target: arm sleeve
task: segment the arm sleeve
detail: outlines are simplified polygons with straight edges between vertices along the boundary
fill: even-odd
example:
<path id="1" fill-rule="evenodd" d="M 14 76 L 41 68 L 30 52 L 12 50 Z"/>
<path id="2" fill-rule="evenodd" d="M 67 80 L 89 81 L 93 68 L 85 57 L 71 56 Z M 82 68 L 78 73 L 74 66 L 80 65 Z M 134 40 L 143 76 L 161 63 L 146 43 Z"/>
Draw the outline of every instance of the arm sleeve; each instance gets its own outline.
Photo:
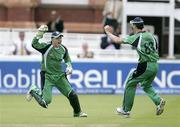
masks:
<path id="1" fill-rule="evenodd" d="M 45 43 L 39 43 L 39 39 L 38 39 L 35 37 L 34 36 L 32 43 L 32 47 L 34 47 L 36 49 L 41 49 L 46 47 L 48 45 Z"/>
<path id="2" fill-rule="evenodd" d="M 123 43 L 125 44 L 129 44 L 133 46 L 137 45 L 136 44 L 139 40 L 139 36 L 135 35 L 130 35 L 132 36 L 129 36 L 125 38 L 123 38 Z"/>
<path id="3" fill-rule="evenodd" d="M 44 54 L 47 49 L 49 48 L 51 44 L 43 43 L 39 43 L 39 38 L 38 40 L 35 36 L 32 41 L 32 47 L 38 51 Z"/>

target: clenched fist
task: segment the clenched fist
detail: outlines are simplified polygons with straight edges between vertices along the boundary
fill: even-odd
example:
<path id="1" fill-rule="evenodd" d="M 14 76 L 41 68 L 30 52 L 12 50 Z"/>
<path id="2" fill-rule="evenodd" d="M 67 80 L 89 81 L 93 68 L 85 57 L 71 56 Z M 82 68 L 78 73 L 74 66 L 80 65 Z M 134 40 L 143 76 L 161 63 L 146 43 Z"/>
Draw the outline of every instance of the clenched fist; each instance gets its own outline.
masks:
<path id="1" fill-rule="evenodd" d="M 108 25 L 107 24 L 104 28 L 105 32 L 108 33 L 113 33 L 113 28 Z"/>
<path id="2" fill-rule="evenodd" d="M 36 38 L 39 39 L 43 38 L 44 33 L 48 31 L 48 26 L 46 25 L 41 25 L 38 29 L 38 31 L 36 35 Z"/>
<path id="3" fill-rule="evenodd" d="M 48 26 L 46 25 L 41 25 L 38 29 L 38 31 L 45 32 L 49 31 L 48 30 Z"/>

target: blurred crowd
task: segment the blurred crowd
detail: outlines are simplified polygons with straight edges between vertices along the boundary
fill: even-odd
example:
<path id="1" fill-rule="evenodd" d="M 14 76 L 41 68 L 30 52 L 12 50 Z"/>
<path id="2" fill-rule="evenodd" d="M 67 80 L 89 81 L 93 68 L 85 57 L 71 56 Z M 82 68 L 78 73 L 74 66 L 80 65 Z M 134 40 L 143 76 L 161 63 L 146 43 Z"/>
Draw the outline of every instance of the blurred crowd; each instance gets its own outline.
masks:
<path id="1" fill-rule="evenodd" d="M 102 27 L 102 33 L 100 34 L 101 38 L 99 40 L 99 49 L 104 50 L 119 50 L 123 47 L 120 45 L 115 43 L 107 36 L 103 30 L 104 25 L 108 25 L 112 27 L 113 29 L 113 33 L 118 36 L 122 35 L 121 34 L 121 30 L 123 9 L 123 5 L 122 0 L 104 0 L 104 6 L 102 9 L 101 15 L 102 17 L 101 21 Z M 48 13 L 48 17 L 45 23 L 48 27 L 48 32 L 51 32 L 58 31 L 63 33 L 67 31 L 65 27 L 66 27 L 65 23 L 66 23 L 63 19 L 64 15 L 62 16 L 60 15 L 60 11 L 55 8 Z M 20 31 L 17 36 L 18 36 L 18 39 L 12 42 L 14 47 L 13 50 L 11 54 L 16 55 L 29 55 L 33 54 L 32 50 L 31 45 L 26 39 L 26 32 Z M 78 57 L 76 58 L 94 58 L 95 54 L 93 51 L 93 50 L 88 41 L 85 40 L 81 45 L 79 52 L 76 56 Z M 37 28 L 38 27 L 42 24 L 38 24 L 40 22 L 37 22 Z M 146 30 L 151 32 L 152 31 L 154 32 L 155 30 L 150 30 L 146 29 Z M 180 2 L 180 0 L 176 0 L 176 4 Z M 133 1 L 137 1 L 139 0 L 135 0 Z M 131 0 L 127 0 L 129 1 Z"/>
<path id="2" fill-rule="evenodd" d="M 112 26 L 114 33 L 114 34 L 118 35 L 121 34 L 121 30 L 122 14 L 122 0 L 106 0 L 105 5 L 104 3 L 104 8 L 102 12 L 103 19 L 102 24 L 103 22 L 103 26 L 108 25 Z M 31 48 L 31 44 L 28 44 L 25 39 L 25 32 L 21 31 L 20 31 L 18 35 L 18 40 L 15 42 L 13 42 L 14 48 L 14 49 L 12 52 L 13 55 L 31 55 L 32 53 Z M 64 22 L 60 15 L 59 15 L 57 11 L 53 10 L 52 10 L 49 16 L 49 20 L 48 20 L 46 25 L 48 26 L 48 32 L 53 32 L 55 31 L 64 32 L 65 27 L 64 26 Z M 108 38 L 106 34 L 104 32 L 104 34 L 99 41 L 99 48 L 103 50 L 106 49 L 120 49 L 121 46 L 117 44 L 116 44 Z M 81 53 L 80 51 L 77 55 L 77 58 L 94 58 L 94 52 L 91 50 L 89 45 L 87 41 L 86 43 L 82 43 L 81 48 Z M 37 26 L 38 28 L 40 24 L 37 24 Z"/>

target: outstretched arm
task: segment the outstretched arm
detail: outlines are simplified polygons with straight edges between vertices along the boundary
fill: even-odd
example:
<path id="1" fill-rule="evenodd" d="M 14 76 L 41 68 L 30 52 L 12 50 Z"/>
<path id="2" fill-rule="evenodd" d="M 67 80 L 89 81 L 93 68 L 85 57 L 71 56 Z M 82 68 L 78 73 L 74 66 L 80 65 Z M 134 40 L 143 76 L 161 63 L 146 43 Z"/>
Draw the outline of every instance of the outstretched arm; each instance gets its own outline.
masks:
<path id="1" fill-rule="evenodd" d="M 32 47 L 41 52 L 43 52 L 41 50 L 45 48 L 48 44 L 46 43 L 39 43 L 39 39 L 43 38 L 43 36 L 45 33 L 46 31 L 47 33 L 48 27 L 45 25 L 41 25 L 39 29 L 38 27 L 38 31 L 35 37 L 33 38 L 32 43 Z"/>
<path id="2" fill-rule="evenodd" d="M 111 40 L 114 40 L 112 41 L 118 44 L 119 44 L 123 43 L 123 39 L 114 35 L 113 35 L 112 31 L 113 32 L 112 26 L 111 28 L 109 25 L 106 25 L 104 28 L 104 29 L 106 33 L 109 37 Z"/>

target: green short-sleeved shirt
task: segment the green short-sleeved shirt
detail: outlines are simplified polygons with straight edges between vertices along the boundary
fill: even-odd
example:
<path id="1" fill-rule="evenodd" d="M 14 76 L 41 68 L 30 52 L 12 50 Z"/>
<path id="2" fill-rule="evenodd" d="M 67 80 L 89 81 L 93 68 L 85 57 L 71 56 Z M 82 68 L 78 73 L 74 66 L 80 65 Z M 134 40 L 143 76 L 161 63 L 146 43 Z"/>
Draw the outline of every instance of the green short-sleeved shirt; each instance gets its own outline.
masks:
<path id="1" fill-rule="evenodd" d="M 151 33 L 147 32 L 139 32 L 139 33 L 129 36 L 123 39 L 123 43 L 125 44 L 129 44 L 136 48 L 137 51 L 139 56 L 139 60 L 140 64 L 142 62 L 157 62 L 159 58 L 158 52 L 158 48 L 156 39 L 155 38 Z"/>

